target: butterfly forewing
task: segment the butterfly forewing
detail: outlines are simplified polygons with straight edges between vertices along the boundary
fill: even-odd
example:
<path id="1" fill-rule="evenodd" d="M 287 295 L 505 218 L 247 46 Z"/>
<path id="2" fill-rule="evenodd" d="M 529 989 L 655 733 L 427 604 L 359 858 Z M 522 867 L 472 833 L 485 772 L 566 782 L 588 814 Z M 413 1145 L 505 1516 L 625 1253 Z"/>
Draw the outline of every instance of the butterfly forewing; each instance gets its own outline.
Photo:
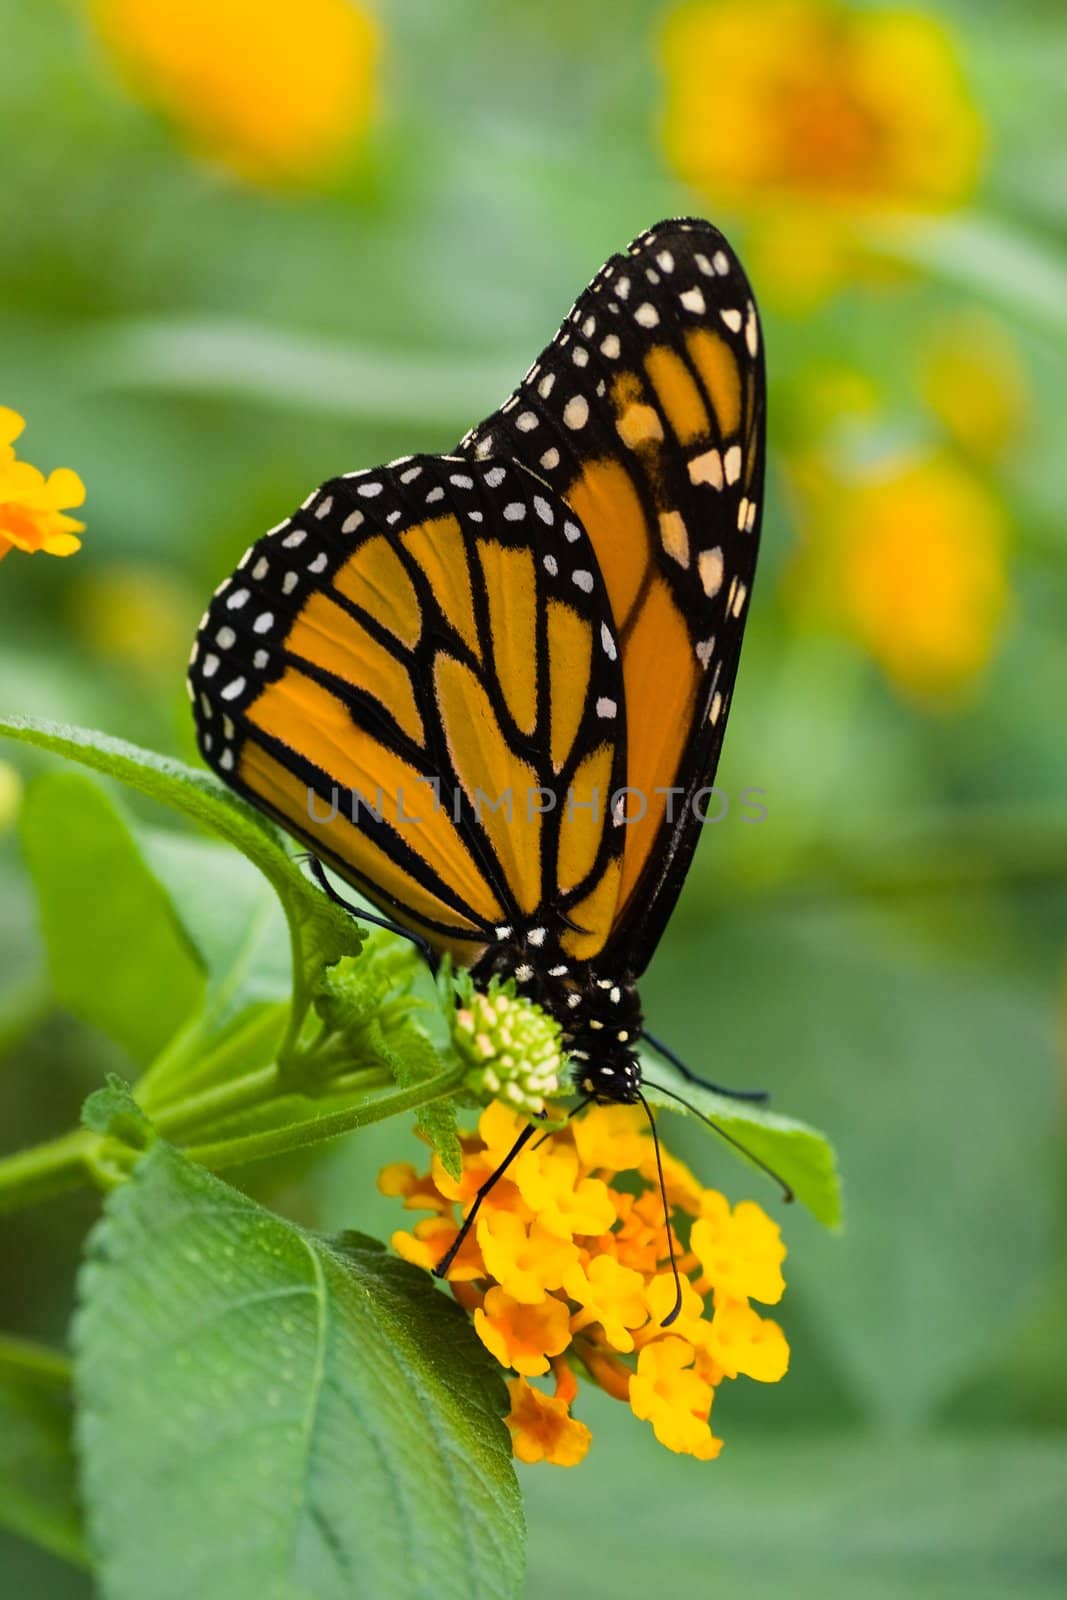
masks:
<path id="1" fill-rule="evenodd" d="M 233 577 L 221 586 L 201 624 L 189 673 L 201 751 L 212 766 L 390 914 L 470 964 L 497 939 L 555 926 L 571 956 L 586 960 L 602 949 L 618 899 L 624 829 L 610 815 L 610 796 L 625 780 L 622 665 L 608 598 L 589 539 L 561 497 L 515 462 L 420 456 L 330 481 L 247 553 Z"/>
<path id="2" fill-rule="evenodd" d="M 679 892 L 700 829 L 699 789 L 713 781 L 730 702 L 755 568 L 763 491 L 765 401 L 761 332 L 752 292 L 723 235 L 706 222 L 685 219 L 658 225 L 610 260 L 578 301 L 553 340 L 503 407 L 466 437 L 460 448 L 474 461 L 491 456 L 519 460 L 566 501 L 589 534 L 605 582 L 621 649 L 627 730 L 627 811 L 620 888 L 608 953 L 617 968 L 639 974 L 651 956 Z"/>

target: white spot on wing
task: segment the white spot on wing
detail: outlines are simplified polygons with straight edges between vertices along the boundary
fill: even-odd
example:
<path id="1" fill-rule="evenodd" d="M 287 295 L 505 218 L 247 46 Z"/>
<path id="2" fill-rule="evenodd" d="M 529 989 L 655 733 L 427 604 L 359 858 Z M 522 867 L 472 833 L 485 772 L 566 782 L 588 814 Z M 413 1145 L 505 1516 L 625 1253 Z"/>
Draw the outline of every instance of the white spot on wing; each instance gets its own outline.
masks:
<path id="1" fill-rule="evenodd" d="M 702 585 L 706 594 L 710 598 L 718 593 L 722 585 L 724 570 L 724 561 L 722 548 L 717 546 L 709 550 L 702 551 L 698 558 L 698 569 Z"/>
<path id="2" fill-rule="evenodd" d="M 588 402 L 584 395 L 579 394 L 574 396 L 567 402 L 563 412 L 563 420 L 566 426 L 573 430 L 578 430 L 585 426 L 589 416 L 589 407 Z"/>

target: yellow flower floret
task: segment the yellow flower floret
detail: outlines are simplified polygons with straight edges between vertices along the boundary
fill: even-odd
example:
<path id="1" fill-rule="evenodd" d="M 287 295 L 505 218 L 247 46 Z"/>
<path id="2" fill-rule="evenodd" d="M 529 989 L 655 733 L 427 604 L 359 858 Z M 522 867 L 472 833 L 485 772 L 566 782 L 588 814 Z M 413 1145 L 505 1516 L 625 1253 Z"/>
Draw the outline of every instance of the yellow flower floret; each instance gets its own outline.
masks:
<path id="1" fill-rule="evenodd" d="M 709 1282 L 721 1292 L 741 1299 L 750 1297 L 767 1304 L 775 1304 L 780 1300 L 785 1286 L 780 1267 L 786 1253 L 779 1228 L 754 1202 L 741 1202 L 732 1210 L 722 1195 L 709 1191 L 704 1197 L 701 1216 L 694 1222 L 690 1236 L 690 1247 L 699 1259 Z"/>
<path id="2" fill-rule="evenodd" d="M 651 1422 L 658 1441 L 675 1452 L 690 1454 L 702 1460 L 714 1459 L 722 1448 L 722 1441 L 713 1436 L 708 1420 L 713 1398 L 713 1385 L 692 1370 L 695 1348 L 680 1337 L 669 1336 L 645 1347 L 638 1357 L 637 1369 L 630 1383 L 630 1405 L 636 1417 Z"/>
<path id="3" fill-rule="evenodd" d="M 762 1382 L 777 1382 L 784 1376 L 788 1367 L 789 1349 L 781 1328 L 774 1320 L 762 1318 L 745 1300 L 727 1299 L 717 1303 L 706 1345 L 707 1352 L 727 1377 L 733 1378 L 740 1374 Z"/>
<path id="4" fill-rule="evenodd" d="M 0 405 L 0 560 L 13 548 L 28 553 L 42 552 L 57 556 L 67 556 L 80 549 L 81 540 L 75 536 L 84 530 L 84 523 L 65 514 L 68 510 L 80 506 L 85 500 L 85 488 L 77 474 L 68 468 L 55 469 L 47 477 L 37 468 L 17 458 L 14 445 L 25 427 L 24 419 L 12 409 Z"/>
<path id="5" fill-rule="evenodd" d="M 470 1313 L 485 1348 L 511 1373 L 509 1426 L 518 1458 L 569 1466 L 584 1458 L 590 1431 L 570 1414 L 578 1393 L 575 1369 L 650 1424 L 666 1448 L 710 1461 L 722 1448 L 708 1423 L 716 1387 L 741 1375 L 771 1383 L 785 1375 L 789 1349 L 779 1324 L 759 1316 L 748 1300 L 776 1303 L 784 1289 L 780 1266 L 786 1253 L 777 1227 L 755 1203 L 744 1201 L 733 1207 L 664 1150 L 663 1160 L 681 1284 L 681 1311 L 667 1328 L 676 1292 L 649 1128 L 638 1107 L 592 1106 L 579 1118 L 530 1142 L 487 1196 L 447 1275 L 453 1294 Z M 392 1163 L 381 1175 L 380 1188 L 431 1216 L 393 1237 L 394 1248 L 408 1260 L 430 1269 L 443 1258 L 481 1187 L 513 1145 L 524 1121 L 509 1107 L 494 1102 L 481 1113 L 477 1134 L 462 1137 L 463 1172 L 455 1181 L 435 1158 L 425 1176 L 406 1163 Z M 551 1372 L 555 1385 L 551 1396 L 535 1385 Z"/>

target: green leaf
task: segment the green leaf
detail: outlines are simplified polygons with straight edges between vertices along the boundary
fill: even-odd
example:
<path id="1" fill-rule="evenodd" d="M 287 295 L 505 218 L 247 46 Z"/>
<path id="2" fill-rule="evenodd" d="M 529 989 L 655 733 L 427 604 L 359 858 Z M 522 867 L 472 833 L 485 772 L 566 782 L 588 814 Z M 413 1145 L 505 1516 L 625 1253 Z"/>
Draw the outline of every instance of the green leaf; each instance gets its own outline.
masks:
<path id="1" fill-rule="evenodd" d="M 216 1033 L 251 1006 L 286 1000 L 291 992 L 291 960 L 285 920 L 277 897 L 264 879 L 241 854 L 210 839 L 159 829 L 140 829 L 137 834 L 146 858 L 168 891 L 181 925 L 200 956 L 209 982 L 204 1011 L 210 1032 Z"/>
<path id="2" fill-rule="evenodd" d="M 424 1274 L 360 1239 L 331 1244 L 269 1214 L 159 1141 L 109 1200 L 82 1273 L 75 1336 L 79 1431 L 90 1532 L 105 1600 L 173 1600 L 195 1593 L 202 1600 L 346 1600 L 358 1593 L 394 1600 L 499 1600 L 519 1594 L 523 1568 L 523 1516 L 501 1414 L 506 1404 L 501 1374 L 460 1311 Z"/>
<path id="3" fill-rule="evenodd" d="M 53 987 L 59 1001 L 79 1018 L 119 1042 L 139 1065 L 151 1060 L 200 1002 L 205 981 L 198 958 L 176 919 L 167 892 L 147 866 L 123 814 L 98 784 L 78 773 L 58 771 L 41 774 L 29 786 L 20 820 L 23 848 L 36 888 Z"/>
<path id="4" fill-rule="evenodd" d="M 828 1228 L 839 1228 L 842 1221 L 842 1198 L 834 1151 L 826 1136 L 805 1124 L 744 1101 L 720 1095 L 691 1082 L 666 1061 L 646 1053 L 641 1056 L 645 1095 L 651 1103 L 696 1120 L 700 1126 L 700 1115 L 710 1118 L 728 1135 L 728 1146 L 751 1165 L 768 1167 L 792 1189 L 797 1200 Z M 682 1105 L 673 1095 L 681 1096 L 689 1105 Z"/>
<path id="5" fill-rule="evenodd" d="M 294 949 L 298 956 L 298 1001 L 323 965 L 359 951 L 362 936 L 352 918 L 310 883 L 284 848 L 275 829 L 213 775 L 95 731 L 24 718 L 0 718 L 0 734 L 48 750 L 110 776 L 179 811 L 237 847 L 264 875 L 273 887 L 288 918 Z"/>
<path id="6" fill-rule="evenodd" d="M 72 1408 L 69 1387 L 69 1365 L 61 1355 L 15 1339 L 0 1338 L 0 1524 L 76 1564 L 85 1564 L 71 1433 Z"/>

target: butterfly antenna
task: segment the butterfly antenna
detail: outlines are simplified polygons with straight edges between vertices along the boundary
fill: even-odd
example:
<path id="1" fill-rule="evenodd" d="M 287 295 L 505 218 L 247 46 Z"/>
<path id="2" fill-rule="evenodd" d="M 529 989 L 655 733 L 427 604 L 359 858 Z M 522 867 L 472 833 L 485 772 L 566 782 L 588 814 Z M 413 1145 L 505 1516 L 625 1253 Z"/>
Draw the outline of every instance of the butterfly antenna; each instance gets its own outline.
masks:
<path id="1" fill-rule="evenodd" d="M 455 1239 L 432 1271 L 435 1277 L 444 1278 L 473 1226 L 482 1202 L 505 1173 L 536 1130 L 532 1123 L 527 1123 L 522 1129 L 509 1151 L 493 1172 L 478 1189 L 473 1203 L 462 1223 Z"/>
<path id="2" fill-rule="evenodd" d="M 672 1309 L 659 1325 L 666 1327 L 672 1325 L 682 1310 L 682 1288 L 676 1260 L 673 1231 L 671 1222 L 660 1146 L 656 1124 L 649 1105 L 644 1096 L 638 1090 L 638 1097 L 647 1117 L 652 1137 L 667 1236 L 670 1261 L 675 1287 L 675 1301 Z"/>
<path id="3" fill-rule="evenodd" d="M 649 1086 L 677 1101 L 767 1175 L 781 1188 L 783 1201 L 791 1204 L 795 1199 L 795 1192 L 784 1178 L 739 1140 L 718 1123 L 699 1110 L 684 1098 L 665 1086 L 647 1081 Z"/>
<path id="4" fill-rule="evenodd" d="M 717 1084 L 696 1074 L 680 1060 L 678 1056 L 660 1040 L 646 1031 L 642 1031 L 641 1037 L 659 1054 L 678 1070 L 689 1081 L 706 1088 L 724 1097 L 759 1104 L 766 1104 L 770 1099 L 769 1091 L 736 1089 Z"/>
<path id="5" fill-rule="evenodd" d="M 295 859 L 305 861 L 309 866 L 312 874 L 330 900 L 359 920 L 380 927 L 413 943 L 420 951 L 433 973 L 437 968 L 437 957 L 429 942 L 422 936 L 380 915 L 347 901 L 334 888 L 328 879 L 322 861 L 311 853 L 305 853 Z"/>

